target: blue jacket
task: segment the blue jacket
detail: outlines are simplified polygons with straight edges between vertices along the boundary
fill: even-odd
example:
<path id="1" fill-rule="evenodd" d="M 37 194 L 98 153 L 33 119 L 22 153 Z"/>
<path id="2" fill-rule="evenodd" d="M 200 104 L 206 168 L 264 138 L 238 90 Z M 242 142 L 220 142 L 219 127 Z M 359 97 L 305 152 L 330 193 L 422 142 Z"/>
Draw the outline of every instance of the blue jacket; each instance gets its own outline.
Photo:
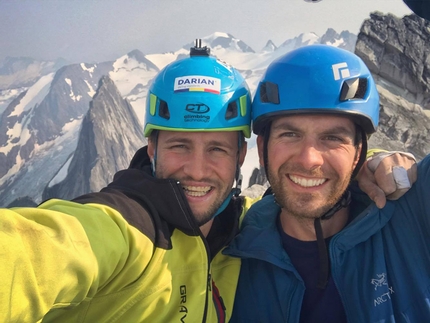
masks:
<path id="1" fill-rule="evenodd" d="M 388 201 L 386 206 L 380 211 L 373 203 L 355 217 L 350 224 L 332 238 L 329 247 L 331 263 L 331 272 L 344 306 L 348 321 L 364 323 L 377 322 L 410 322 L 415 323 L 430 322 L 430 154 L 418 164 L 418 180 L 404 196 L 396 201 Z M 300 310 L 305 288 L 303 282 L 283 248 L 276 224 L 276 218 L 281 209 L 274 203 L 274 196 L 266 196 L 249 210 L 244 220 L 241 232 L 224 253 L 242 258 L 242 266 L 233 315 L 231 322 L 299 322 Z M 353 192 L 354 207 L 364 199 L 362 194 Z"/>

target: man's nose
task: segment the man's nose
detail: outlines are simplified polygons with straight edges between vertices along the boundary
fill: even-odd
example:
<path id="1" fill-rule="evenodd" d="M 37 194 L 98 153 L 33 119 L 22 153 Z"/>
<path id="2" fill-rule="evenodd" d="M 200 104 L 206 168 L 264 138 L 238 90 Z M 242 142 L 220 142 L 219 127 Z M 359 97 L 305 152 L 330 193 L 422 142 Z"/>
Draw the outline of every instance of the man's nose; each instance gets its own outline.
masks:
<path id="1" fill-rule="evenodd" d="M 322 166 L 324 162 L 322 151 L 318 147 L 317 143 L 313 140 L 309 139 L 302 142 L 299 152 L 298 156 L 298 160 L 302 165 L 305 169 L 312 170 Z"/>
<path id="2" fill-rule="evenodd" d="M 194 151 L 189 157 L 188 161 L 184 164 L 184 171 L 186 175 L 195 180 L 199 180 L 204 179 L 208 175 L 210 167 L 210 162 L 206 156 L 205 152 L 201 151 Z"/>

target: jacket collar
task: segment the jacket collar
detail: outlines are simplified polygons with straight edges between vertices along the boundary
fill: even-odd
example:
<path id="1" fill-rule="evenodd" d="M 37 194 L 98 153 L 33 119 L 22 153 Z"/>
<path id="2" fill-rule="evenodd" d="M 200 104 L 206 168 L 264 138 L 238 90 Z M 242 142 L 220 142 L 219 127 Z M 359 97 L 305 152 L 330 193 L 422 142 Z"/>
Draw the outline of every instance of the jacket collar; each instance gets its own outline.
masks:
<path id="1" fill-rule="evenodd" d="M 281 210 L 279 206 L 275 201 L 274 195 L 267 195 L 260 201 L 254 204 L 247 213 L 241 227 L 241 231 L 224 253 L 230 255 L 242 258 L 253 258 L 263 260 L 269 262 L 286 269 L 291 268 L 290 260 L 283 248 L 276 224 L 276 220 Z M 383 210 L 379 210 L 374 203 L 371 202 L 367 196 L 357 188 L 352 188 L 352 202 L 350 206 L 353 213 L 353 219 L 344 229 L 333 237 L 332 244 L 336 242 L 336 247 L 344 251 L 349 250 L 359 243 L 366 240 L 372 235 L 381 230 L 386 224 L 392 216 L 394 209 L 394 205 L 388 201 L 386 206 Z"/>
<path id="2" fill-rule="evenodd" d="M 281 239 L 276 224 L 276 220 L 281 210 L 276 203 L 273 195 L 268 195 L 254 204 L 247 213 L 244 219 L 239 233 L 227 249 L 223 253 L 229 255 L 244 258 L 252 258 L 269 262 L 279 267 L 286 269 L 293 270 L 291 262 L 281 243 Z"/>

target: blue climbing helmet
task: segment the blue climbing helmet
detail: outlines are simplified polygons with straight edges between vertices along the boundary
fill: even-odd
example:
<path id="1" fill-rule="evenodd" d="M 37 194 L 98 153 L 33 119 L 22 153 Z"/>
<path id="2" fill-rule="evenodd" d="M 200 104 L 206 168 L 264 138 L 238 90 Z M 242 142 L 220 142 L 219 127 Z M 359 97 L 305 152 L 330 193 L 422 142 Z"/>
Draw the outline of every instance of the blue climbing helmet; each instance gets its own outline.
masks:
<path id="1" fill-rule="evenodd" d="M 190 57 L 178 60 L 166 66 L 155 78 L 150 87 L 147 98 L 144 132 L 145 136 L 149 136 L 153 130 L 190 131 L 242 131 L 246 138 L 250 138 L 251 110 L 251 99 L 249 89 L 244 79 L 236 69 L 210 55 L 210 50 L 206 46 L 201 48 L 201 40 L 196 40 L 196 46 L 191 48 Z"/>
<path id="2" fill-rule="evenodd" d="M 354 122 L 360 126 L 367 136 L 376 131 L 379 119 L 379 96 L 373 79 L 370 72 L 362 60 L 356 55 L 348 51 L 327 45 L 309 45 L 292 51 L 272 62 L 267 69 L 260 82 L 253 100 L 252 109 L 253 131 L 257 134 L 261 134 L 272 118 L 279 115 L 296 114 L 314 114 L 318 113 L 341 114 L 350 116 Z"/>

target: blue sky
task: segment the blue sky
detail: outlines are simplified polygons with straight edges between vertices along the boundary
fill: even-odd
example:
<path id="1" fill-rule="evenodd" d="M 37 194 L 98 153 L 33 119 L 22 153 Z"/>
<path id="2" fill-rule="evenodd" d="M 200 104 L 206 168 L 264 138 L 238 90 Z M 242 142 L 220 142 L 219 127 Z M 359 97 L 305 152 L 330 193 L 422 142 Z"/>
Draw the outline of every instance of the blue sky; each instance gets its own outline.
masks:
<path id="1" fill-rule="evenodd" d="M 0 0 L 0 64 L 6 56 L 24 56 L 48 60 L 62 57 L 71 62 L 98 62 L 115 59 L 134 49 L 139 49 L 145 54 L 173 51 L 192 41 L 196 38 L 203 37 L 217 31 L 229 33 L 242 40 L 258 52 L 270 39 L 277 45 L 304 32 L 314 32 L 321 36 L 330 26 L 338 32 L 346 30 L 357 34 L 363 20 L 369 17 L 369 13 L 377 10 L 386 13 L 392 13 L 400 17 L 411 12 L 402 0 L 326 0 L 316 3 L 308 3 L 302 0 L 103 0 Z"/>

